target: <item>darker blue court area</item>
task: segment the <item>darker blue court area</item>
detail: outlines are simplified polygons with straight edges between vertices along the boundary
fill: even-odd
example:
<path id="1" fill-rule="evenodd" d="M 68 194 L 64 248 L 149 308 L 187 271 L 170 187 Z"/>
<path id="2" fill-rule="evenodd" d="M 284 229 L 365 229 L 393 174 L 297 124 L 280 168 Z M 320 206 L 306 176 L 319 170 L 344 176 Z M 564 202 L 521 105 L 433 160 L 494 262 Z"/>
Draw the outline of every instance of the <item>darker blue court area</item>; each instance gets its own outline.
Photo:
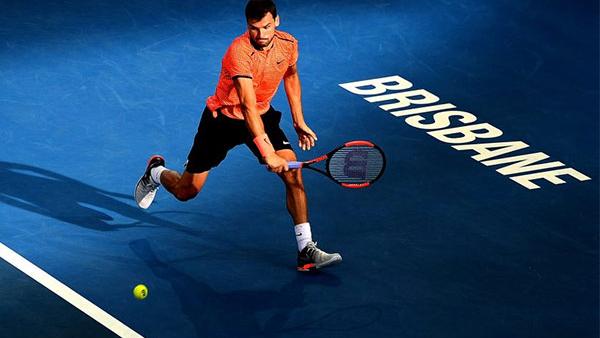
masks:
<path id="1" fill-rule="evenodd" d="M 296 149 L 299 159 L 312 159 L 349 140 L 368 139 L 380 145 L 388 156 L 385 175 L 369 189 L 344 189 L 313 172 L 304 172 L 313 236 L 325 250 L 341 252 L 344 263 L 310 276 L 295 271 L 296 243 L 279 178 L 265 170 L 243 145 L 230 152 L 224 162 L 210 173 L 207 183 L 198 198 L 182 204 L 161 188 L 150 210 L 138 209 L 131 194 L 150 154 L 163 154 L 170 168 L 182 170 L 207 98 L 214 93 L 223 54 L 232 40 L 246 30 L 242 1 L 0 1 L 0 241 L 145 337 L 270 337 L 275 338 L 464 337 L 597 337 L 599 328 L 598 191 L 599 147 L 599 10 L 597 1 L 439 1 L 278 1 L 281 27 L 299 40 L 299 71 L 303 86 L 303 104 L 306 121 L 319 137 L 317 147 L 307 152 Z M 585 181 L 563 175 L 564 185 L 536 179 L 540 189 L 530 190 L 496 171 L 501 165 L 486 166 L 473 159 L 474 151 L 459 151 L 366 100 L 342 88 L 342 83 L 398 75 L 427 91 L 503 131 L 495 142 L 522 141 L 531 146 L 512 155 L 541 152 L 592 179 Z M 0 264 L 0 337 L 110 337 L 115 335 L 3 260 Z M 294 146 L 296 137 L 282 85 L 272 105 L 284 113 L 281 125 Z M 147 284 L 150 297 L 140 302 L 131 295 L 134 285 Z"/>

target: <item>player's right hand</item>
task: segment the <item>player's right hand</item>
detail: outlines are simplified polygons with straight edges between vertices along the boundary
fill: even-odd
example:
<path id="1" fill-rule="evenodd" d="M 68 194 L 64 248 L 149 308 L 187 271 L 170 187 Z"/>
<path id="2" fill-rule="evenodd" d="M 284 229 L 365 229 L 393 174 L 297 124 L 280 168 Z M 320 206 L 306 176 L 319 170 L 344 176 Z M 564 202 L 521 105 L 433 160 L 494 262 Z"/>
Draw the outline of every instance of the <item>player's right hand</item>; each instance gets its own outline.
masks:
<path id="1" fill-rule="evenodd" d="M 265 161 L 267 165 L 269 171 L 276 173 L 281 173 L 289 170 L 288 164 L 287 160 L 286 160 L 279 156 L 275 153 L 271 153 L 265 157 Z"/>

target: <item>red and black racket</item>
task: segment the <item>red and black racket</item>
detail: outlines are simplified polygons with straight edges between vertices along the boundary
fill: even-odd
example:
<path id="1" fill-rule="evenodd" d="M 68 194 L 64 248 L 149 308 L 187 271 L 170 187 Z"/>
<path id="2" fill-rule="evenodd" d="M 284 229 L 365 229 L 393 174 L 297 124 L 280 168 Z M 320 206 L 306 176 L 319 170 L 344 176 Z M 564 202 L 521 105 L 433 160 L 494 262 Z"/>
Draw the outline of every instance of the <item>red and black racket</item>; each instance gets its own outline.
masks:
<path id="1" fill-rule="evenodd" d="M 386 164 L 385 156 L 381 148 L 374 144 L 368 141 L 350 141 L 339 147 L 324 155 L 309 161 L 299 162 L 293 161 L 288 163 L 290 169 L 308 168 L 323 174 L 344 187 L 349 188 L 363 188 L 369 186 L 381 177 L 384 171 Z M 311 166 L 321 161 L 326 161 L 326 171 Z"/>

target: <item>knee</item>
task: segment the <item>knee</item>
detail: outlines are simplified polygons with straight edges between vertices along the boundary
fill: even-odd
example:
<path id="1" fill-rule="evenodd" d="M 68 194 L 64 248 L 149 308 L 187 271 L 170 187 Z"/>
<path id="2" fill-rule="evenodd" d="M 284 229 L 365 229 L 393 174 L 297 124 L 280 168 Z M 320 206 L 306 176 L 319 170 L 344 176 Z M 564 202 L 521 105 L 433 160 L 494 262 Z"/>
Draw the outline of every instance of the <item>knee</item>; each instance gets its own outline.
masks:
<path id="1" fill-rule="evenodd" d="M 189 186 L 187 187 L 183 187 L 177 190 L 175 194 L 174 194 L 176 198 L 180 201 L 184 201 L 182 202 L 188 201 L 196 197 L 200 191 L 201 190 L 193 186 Z"/>
<path id="2" fill-rule="evenodd" d="M 303 185 L 301 173 L 301 170 L 290 170 L 281 174 L 280 175 L 280 176 L 286 185 L 287 186 L 289 187 L 303 189 Z"/>

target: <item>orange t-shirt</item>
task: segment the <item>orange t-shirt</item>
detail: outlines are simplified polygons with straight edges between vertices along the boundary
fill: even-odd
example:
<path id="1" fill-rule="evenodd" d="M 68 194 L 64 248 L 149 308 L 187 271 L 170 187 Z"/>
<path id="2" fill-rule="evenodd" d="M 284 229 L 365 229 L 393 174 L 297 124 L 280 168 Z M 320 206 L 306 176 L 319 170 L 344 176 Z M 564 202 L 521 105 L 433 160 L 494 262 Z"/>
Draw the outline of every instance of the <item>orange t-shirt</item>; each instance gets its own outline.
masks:
<path id="1" fill-rule="evenodd" d="M 251 43 L 248 32 L 236 38 L 229 47 L 222 60 L 222 66 L 218 84 L 214 95 L 207 98 L 206 103 L 208 108 L 212 111 L 219 109 L 221 113 L 231 118 L 244 119 L 241 109 L 238 95 L 233 82 L 234 77 L 248 77 L 252 79 L 257 101 L 256 107 L 259 114 L 263 114 L 267 111 L 281 81 L 288 68 L 296 63 L 298 58 L 298 47 L 297 40 L 290 34 L 280 31 L 275 31 L 272 47 L 267 50 L 256 50 Z"/>

